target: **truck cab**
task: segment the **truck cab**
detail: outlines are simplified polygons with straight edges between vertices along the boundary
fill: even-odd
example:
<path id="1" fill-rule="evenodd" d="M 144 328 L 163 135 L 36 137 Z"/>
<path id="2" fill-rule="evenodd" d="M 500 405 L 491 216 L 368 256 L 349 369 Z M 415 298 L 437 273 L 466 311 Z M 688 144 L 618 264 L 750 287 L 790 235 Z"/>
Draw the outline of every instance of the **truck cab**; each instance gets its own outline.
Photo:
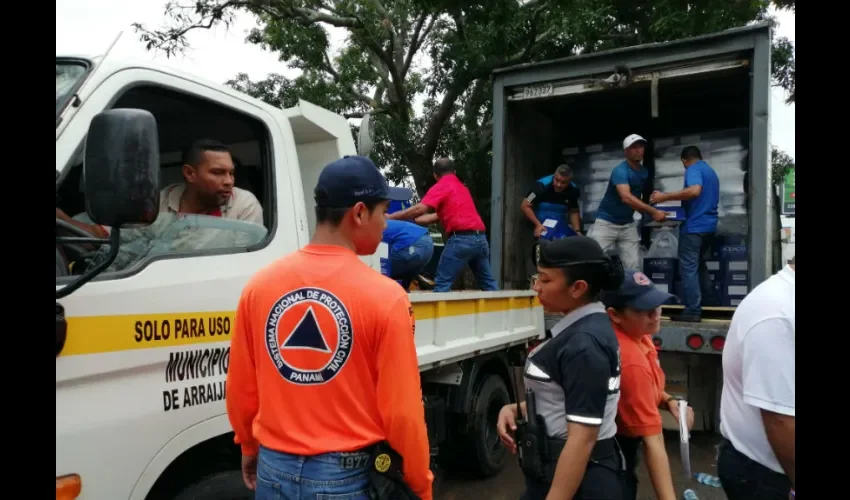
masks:
<path id="1" fill-rule="evenodd" d="M 174 251 L 167 241 L 154 242 L 152 250 L 116 268 L 109 268 L 61 301 L 69 334 L 57 358 L 57 464 L 82 465 L 72 471 L 91 478 L 85 462 L 78 462 L 80 449 L 91 455 L 106 454 L 117 443 L 133 453 L 120 453 L 108 483 L 85 489 L 85 498 L 134 498 L 132 491 L 148 491 L 156 478 L 138 480 L 139 468 L 163 469 L 184 450 L 178 439 L 165 447 L 150 436 L 162 433 L 163 427 L 180 428 L 173 420 L 195 423 L 194 434 L 226 434 L 230 427 L 222 408 L 223 399 L 228 347 L 213 347 L 228 339 L 232 328 L 232 314 L 244 283 L 259 267 L 306 244 L 315 225 L 311 192 L 321 169 L 332 160 L 356 152 L 349 125 L 344 118 L 304 101 L 292 109 L 278 110 L 228 88 L 148 64 L 114 60 L 108 57 L 95 59 L 81 57 L 57 58 L 56 170 L 57 174 L 57 206 L 70 216 L 87 212 L 83 176 L 86 138 L 93 118 L 107 110 L 126 109 L 145 110 L 154 117 L 157 129 L 160 188 L 182 181 L 180 151 L 195 139 L 212 138 L 228 145 L 239 163 L 235 185 L 253 193 L 263 206 L 263 230 L 259 232 L 249 223 L 196 215 L 190 224 L 226 233 L 209 247 Z M 84 257 L 63 248 L 69 265 L 67 276 L 57 275 L 57 290 L 76 280 L 85 269 Z M 124 425 L 111 425 L 107 418 L 115 420 L 114 408 L 124 408 Z M 107 378 L 95 391 L 83 381 Z M 179 356 L 169 349 L 178 346 L 192 348 Z M 246 239 L 226 237 L 246 234 L 249 244 L 229 245 Z M 377 255 L 364 259 L 377 268 Z M 215 294 L 198 293 L 214 284 Z M 135 431 L 128 432 L 127 421 Z"/>

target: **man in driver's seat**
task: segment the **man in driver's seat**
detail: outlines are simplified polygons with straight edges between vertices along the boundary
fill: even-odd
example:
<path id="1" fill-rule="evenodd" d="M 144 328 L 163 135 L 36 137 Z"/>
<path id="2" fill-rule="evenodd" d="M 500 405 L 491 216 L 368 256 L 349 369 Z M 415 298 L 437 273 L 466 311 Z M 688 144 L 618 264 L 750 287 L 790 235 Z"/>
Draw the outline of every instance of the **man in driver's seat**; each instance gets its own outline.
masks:
<path id="1" fill-rule="evenodd" d="M 216 141 L 204 139 L 193 142 L 183 155 L 182 171 L 185 182 L 168 186 L 161 191 L 160 212 L 167 210 L 174 213 L 199 214 L 252 222 L 263 225 L 263 209 L 253 192 L 234 187 L 235 171 L 234 162 L 228 147 Z"/>
<path id="2" fill-rule="evenodd" d="M 254 237 L 223 229 L 196 227 L 189 223 L 184 229 L 174 232 L 168 230 L 178 227 L 182 215 L 196 215 L 248 222 L 263 226 L 263 209 L 255 195 L 249 191 L 234 187 L 235 170 L 233 158 L 227 146 L 214 140 L 202 139 L 194 142 L 183 152 L 182 165 L 183 183 L 176 183 L 163 188 L 160 194 L 160 212 L 156 221 L 150 226 L 143 228 L 122 230 L 122 243 L 119 255 L 111 269 L 116 270 L 125 268 L 154 249 L 158 252 L 230 247 L 251 244 Z M 90 223 L 86 213 L 73 217 L 74 224 L 101 238 L 110 229 Z M 67 219 L 67 215 L 57 208 L 57 218 Z"/>

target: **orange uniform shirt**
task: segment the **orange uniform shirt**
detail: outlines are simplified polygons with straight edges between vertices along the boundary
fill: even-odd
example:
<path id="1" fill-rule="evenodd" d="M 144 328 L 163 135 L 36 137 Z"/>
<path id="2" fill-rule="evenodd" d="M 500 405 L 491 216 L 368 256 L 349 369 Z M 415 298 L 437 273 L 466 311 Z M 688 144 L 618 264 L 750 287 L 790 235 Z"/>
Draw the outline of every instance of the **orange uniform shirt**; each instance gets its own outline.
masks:
<path id="1" fill-rule="evenodd" d="M 311 245 L 283 258 L 257 273 L 244 289 L 237 309 L 226 386 L 227 412 L 244 455 L 256 455 L 259 445 L 288 454 L 303 455 L 355 451 L 385 439 L 403 456 L 405 480 L 423 500 L 431 500 L 433 476 L 429 468 L 430 454 L 415 345 L 413 309 L 405 291 L 396 283 L 367 266 L 353 252 L 342 247 Z"/>
<path id="2" fill-rule="evenodd" d="M 648 336 L 644 336 L 637 340 L 614 327 L 619 343 L 621 360 L 620 399 L 618 405 L 617 423 L 618 433 L 631 437 L 641 437 L 654 435 L 662 433 L 662 421 L 659 406 L 663 399 L 665 383 L 665 376 L 660 366 L 656 349 Z"/>

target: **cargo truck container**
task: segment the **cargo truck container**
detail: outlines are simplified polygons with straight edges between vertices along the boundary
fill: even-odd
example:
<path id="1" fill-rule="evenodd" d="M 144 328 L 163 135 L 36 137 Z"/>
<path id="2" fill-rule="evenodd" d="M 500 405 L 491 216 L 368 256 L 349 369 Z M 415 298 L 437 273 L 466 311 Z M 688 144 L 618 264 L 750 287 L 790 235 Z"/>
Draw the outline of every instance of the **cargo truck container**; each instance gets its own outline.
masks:
<path id="1" fill-rule="evenodd" d="M 650 175 L 643 201 L 655 189 L 668 191 L 681 189 L 684 170 L 679 158 L 683 146 L 698 144 L 709 164 L 717 171 L 721 186 L 718 241 L 709 264 L 716 294 L 706 294 L 704 319 L 700 324 L 665 321 L 661 331 L 654 339 L 667 375 L 668 392 L 685 395 L 696 409 L 696 429 L 717 429 L 720 387 L 722 379 L 720 360 L 731 312 L 745 294 L 780 268 L 780 226 L 776 192 L 771 181 L 769 130 L 771 71 L 771 32 L 768 24 L 759 24 L 692 38 L 636 46 L 499 69 L 494 72 L 491 239 L 491 263 L 504 289 L 528 288 L 533 231 L 520 210 L 520 203 L 536 179 L 551 174 L 559 163 L 572 164 L 582 197 L 582 224 L 589 229 L 613 167 L 623 160 L 622 139 L 635 132 L 648 140 L 645 163 Z M 644 263 L 659 269 L 644 269 L 659 285 L 677 291 L 675 261 L 648 261 Z M 662 229 L 636 220 L 647 248 Z M 677 309 L 665 307 L 665 316 Z"/>

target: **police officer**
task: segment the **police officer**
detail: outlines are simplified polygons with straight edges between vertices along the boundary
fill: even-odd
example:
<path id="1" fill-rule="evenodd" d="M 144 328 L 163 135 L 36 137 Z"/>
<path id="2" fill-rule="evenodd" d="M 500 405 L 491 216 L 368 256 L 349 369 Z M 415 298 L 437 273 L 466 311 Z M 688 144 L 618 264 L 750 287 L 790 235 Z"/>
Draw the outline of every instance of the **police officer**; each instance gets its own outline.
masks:
<path id="1" fill-rule="evenodd" d="M 255 499 L 346 498 L 412 499 L 432 500 L 432 474 L 429 469 L 430 456 L 414 337 L 414 310 L 404 290 L 362 262 L 358 255 L 374 255 L 386 226 L 385 216 L 390 200 L 409 200 L 410 191 L 389 187 L 371 159 L 349 155 L 326 166 L 320 174 L 315 190 L 317 226 L 310 244 L 258 271 L 244 287 L 236 313 L 226 385 L 228 416 L 242 450 L 242 470 L 244 483 L 255 492 Z"/>
<path id="2" fill-rule="evenodd" d="M 623 270 L 618 259 L 607 257 L 597 242 L 584 235 L 541 243 L 538 265 L 539 278 L 535 286 L 540 302 L 546 309 L 566 313 L 551 330 L 551 337 L 529 354 L 524 371 L 526 401 L 519 405 L 506 405 L 500 413 L 496 428 L 505 447 L 518 454 L 526 481 L 524 500 L 559 499 L 591 499 L 618 500 L 623 498 L 624 461 L 615 440 L 620 371 L 618 342 L 603 304 L 598 300 L 602 290 L 617 290 L 623 279 Z M 522 406 L 523 420 L 517 421 L 517 406 Z"/>

